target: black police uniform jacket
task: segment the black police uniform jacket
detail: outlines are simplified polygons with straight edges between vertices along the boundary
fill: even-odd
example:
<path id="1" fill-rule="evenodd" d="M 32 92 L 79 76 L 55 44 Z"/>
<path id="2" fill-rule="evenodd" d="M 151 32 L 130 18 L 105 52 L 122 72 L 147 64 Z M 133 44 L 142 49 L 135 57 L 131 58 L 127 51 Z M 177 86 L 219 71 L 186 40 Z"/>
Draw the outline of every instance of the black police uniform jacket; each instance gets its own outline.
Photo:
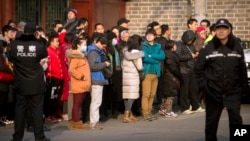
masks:
<path id="1" fill-rule="evenodd" d="M 42 66 L 40 64 L 40 60 L 47 57 L 47 51 L 45 46 L 40 42 L 32 35 L 22 35 L 22 36 L 11 43 L 10 55 L 10 59 L 11 61 L 14 65 L 14 73 L 15 77 L 14 84 L 14 89 L 16 93 L 16 94 L 25 95 L 30 95 L 43 94 L 45 91 L 45 87 L 44 74 Z"/>
<path id="2" fill-rule="evenodd" d="M 203 89 L 206 95 L 217 101 L 222 101 L 224 96 L 235 95 L 241 95 L 243 88 L 247 86 L 247 74 L 246 65 L 244 59 L 243 49 L 240 44 L 239 41 L 235 40 L 234 36 L 230 34 L 228 41 L 226 45 L 222 45 L 218 38 L 214 37 L 214 39 L 210 42 L 203 48 L 201 50 L 196 62 L 195 67 L 195 72 L 199 87 L 202 91 Z"/>

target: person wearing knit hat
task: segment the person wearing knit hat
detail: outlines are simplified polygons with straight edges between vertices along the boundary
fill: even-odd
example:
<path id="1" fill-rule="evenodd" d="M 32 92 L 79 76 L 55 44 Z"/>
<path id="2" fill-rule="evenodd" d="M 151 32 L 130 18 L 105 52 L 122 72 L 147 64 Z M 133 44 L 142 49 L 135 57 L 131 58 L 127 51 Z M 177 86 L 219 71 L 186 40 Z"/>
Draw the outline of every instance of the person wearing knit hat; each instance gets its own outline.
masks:
<path id="1" fill-rule="evenodd" d="M 196 34 L 197 32 L 196 36 L 196 40 L 194 41 L 194 45 L 196 49 L 196 51 L 198 51 L 199 52 L 203 45 L 205 40 L 206 40 L 207 36 L 207 32 L 205 28 L 202 26 L 198 26 L 196 30 Z"/>
<path id="2" fill-rule="evenodd" d="M 78 22 L 77 17 L 76 19 L 77 10 L 75 9 L 70 9 L 68 12 L 67 16 L 67 20 L 65 24 L 64 23 L 64 28 L 65 28 L 67 32 L 74 32 L 76 29 Z"/>
<path id="3" fill-rule="evenodd" d="M 206 39 L 206 33 L 207 33 L 206 29 L 202 26 L 198 26 L 196 31 L 200 37 L 204 40 Z"/>
<path id="4" fill-rule="evenodd" d="M 78 12 L 76 9 L 70 9 L 69 12 L 73 12 L 75 15 L 76 16 Z"/>
<path id="5" fill-rule="evenodd" d="M 205 31 L 205 28 L 202 26 L 198 26 L 196 30 L 197 33 L 200 33 Z"/>

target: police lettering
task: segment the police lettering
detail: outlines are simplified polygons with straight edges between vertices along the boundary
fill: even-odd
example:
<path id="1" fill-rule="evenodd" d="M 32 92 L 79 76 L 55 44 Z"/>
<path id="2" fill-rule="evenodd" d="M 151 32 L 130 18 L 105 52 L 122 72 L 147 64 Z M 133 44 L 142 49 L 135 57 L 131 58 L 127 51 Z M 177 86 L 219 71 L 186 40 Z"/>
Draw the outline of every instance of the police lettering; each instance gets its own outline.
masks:
<path id="1" fill-rule="evenodd" d="M 22 52 L 21 54 L 21 52 L 16 54 L 18 55 L 16 56 L 21 57 L 36 57 L 36 53 L 26 53 Z"/>

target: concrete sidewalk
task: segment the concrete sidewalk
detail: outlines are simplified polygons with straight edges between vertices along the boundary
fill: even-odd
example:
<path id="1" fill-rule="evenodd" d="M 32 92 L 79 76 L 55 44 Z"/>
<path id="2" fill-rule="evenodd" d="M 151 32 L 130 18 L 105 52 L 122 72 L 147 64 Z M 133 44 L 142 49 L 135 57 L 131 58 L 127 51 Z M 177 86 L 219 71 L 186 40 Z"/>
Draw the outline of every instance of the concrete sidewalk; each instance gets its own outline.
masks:
<path id="1" fill-rule="evenodd" d="M 159 119 L 151 122 L 139 121 L 135 123 L 121 123 L 121 115 L 118 120 L 111 119 L 104 123 L 105 128 L 102 130 L 87 130 L 89 131 L 81 130 L 69 130 L 67 126 L 68 125 L 66 121 L 61 122 L 56 124 L 50 125 L 51 131 L 45 133 L 47 137 L 54 141 L 141 141 L 204 141 L 204 133 L 205 117 L 205 113 L 196 113 L 191 115 L 180 115 L 176 118 L 165 118 L 159 115 Z M 229 141 L 229 127 L 228 122 L 227 111 L 223 110 L 219 126 L 218 133 L 218 141 Z M 0 127 L 0 141 L 9 141 L 12 139 L 13 129 L 13 125 L 4 127 Z M 250 104 L 246 105 L 242 105 L 242 109 L 241 111 L 244 124 L 250 124 Z M 33 133 L 25 132 L 23 141 L 34 141 Z"/>

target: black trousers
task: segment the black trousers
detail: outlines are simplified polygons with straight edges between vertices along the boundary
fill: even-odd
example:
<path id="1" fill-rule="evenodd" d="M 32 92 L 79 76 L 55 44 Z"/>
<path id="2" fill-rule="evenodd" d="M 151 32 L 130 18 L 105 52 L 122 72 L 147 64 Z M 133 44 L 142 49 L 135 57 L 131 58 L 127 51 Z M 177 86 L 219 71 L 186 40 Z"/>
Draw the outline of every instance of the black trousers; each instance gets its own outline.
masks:
<path id="1" fill-rule="evenodd" d="M 46 81 L 47 85 L 47 89 L 45 93 L 44 100 L 44 113 L 46 118 L 50 116 L 59 116 L 61 119 L 60 115 L 61 116 L 63 108 L 63 102 L 61 100 L 62 93 L 63 87 L 63 83 L 64 83 L 62 79 L 58 79 L 53 77 L 48 77 Z"/>
<path id="2" fill-rule="evenodd" d="M 205 135 L 206 141 L 217 141 L 217 137 L 216 136 L 219 122 L 222 111 L 224 108 L 225 106 L 226 108 L 228 113 L 229 119 L 229 127 L 231 127 L 231 125 L 242 125 L 242 119 L 240 115 L 241 95 L 240 94 L 236 95 L 227 96 L 219 102 L 220 101 L 215 100 L 208 95 L 206 93 L 206 116 Z"/>
<path id="3" fill-rule="evenodd" d="M 183 84 L 180 89 L 180 102 L 181 110 L 182 112 L 186 110 L 188 110 L 190 105 L 192 106 L 192 110 L 195 110 L 199 108 L 199 103 L 197 98 L 198 96 L 198 90 L 196 82 L 194 75 L 189 75 L 183 74 Z"/>
<path id="4" fill-rule="evenodd" d="M 83 123 L 90 121 L 89 120 L 89 112 L 91 100 L 91 97 L 89 92 L 88 92 L 84 95 L 86 95 L 85 98 L 84 102 L 83 102 L 81 110 L 82 110 L 81 113 L 81 118 Z"/>
<path id="5" fill-rule="evenodd" d="M 33 116 L 32 115 L 33 119 L 32 120 L 36 122 L 33 122 L 34 132 L 35 139 L 41 139 L 45 138 L 43 128 L 43 102 L 44 94 L 30 95 L 21 95 L 17 94 L 16 97 L 17 100 L 15 112 L 15 123 L 14 127 L 15 131 L 13 135 L 13 139 L 16 140 L 22 140 L 23 136 L 24 136 L 24 132 L 27 115 L 27 111 L 30 110 Z"/>

